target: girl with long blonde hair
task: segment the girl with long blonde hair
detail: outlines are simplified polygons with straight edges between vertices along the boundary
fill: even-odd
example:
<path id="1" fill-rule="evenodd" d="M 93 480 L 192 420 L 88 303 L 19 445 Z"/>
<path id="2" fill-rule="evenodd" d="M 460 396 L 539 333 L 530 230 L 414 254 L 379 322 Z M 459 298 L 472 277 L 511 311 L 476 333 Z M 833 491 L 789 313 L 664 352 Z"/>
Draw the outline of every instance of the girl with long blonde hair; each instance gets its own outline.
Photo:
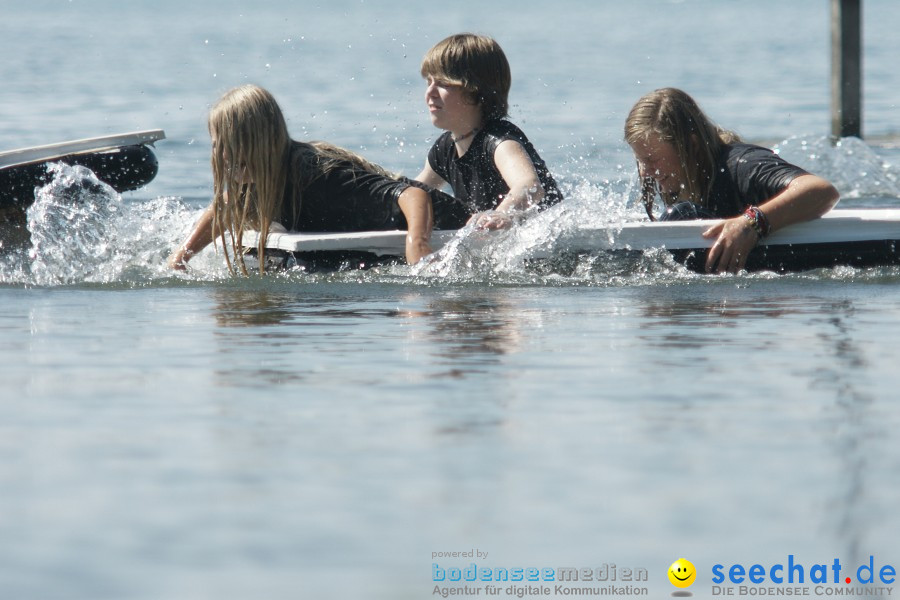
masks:
<path id="1" fill-rule="evenodd" d="M 227 92 L 211 109 L 208 122 L 212 145 L 213 199 L 186 240 L 168 259 L 174 269 L 184 269 L 191 257 L 216 239 L 232 251 L 224 253 L 229 269 L 234 273 L 236 265 L 245 274 L 241 237 L 243 230 L 254 229 L 260 233 L 258 251 L 260 269 L 265 269 L 265 239 L 276 223 L 289 231 L 354 231 L 407 229 L 406 257 L 410 265 L 431 252 L 429 240 L 435 222 L 433 200 L 441 205 L 439 225 L 444 228 L 460 227 L 463 216 L 453 216 L 462 209 L 447 196 L 416 183 L 396 177 L 353 152 L 322 142 L 302 142 L 291 140 L 283 114 L 274 97 L 266 90 L 254 85 L 244 85 Z"/>
<path id="2" fill-rule="evenodd" d="M 667 207 L 660 220 L 687 219 L 722 219 L 703 234 L 707 238 L 716 240 L 707 255 L 706 270 L 735 272 L 743 268 L 749 253 L 763 237 L 780 228 L 821 216 L 833 207 L 839 199 L 838 191 L 827 181 L 789 163 L 768 149 L 742 142 L 738 135 L 714 124 L 687 93 L 675 88 L 662 88 L 641 97 L 631 109 L 625 123 L 624 138 L 631 147 L 637 160 L 642 202 L 653 220 L 653 202 L 659 196 Z"/>

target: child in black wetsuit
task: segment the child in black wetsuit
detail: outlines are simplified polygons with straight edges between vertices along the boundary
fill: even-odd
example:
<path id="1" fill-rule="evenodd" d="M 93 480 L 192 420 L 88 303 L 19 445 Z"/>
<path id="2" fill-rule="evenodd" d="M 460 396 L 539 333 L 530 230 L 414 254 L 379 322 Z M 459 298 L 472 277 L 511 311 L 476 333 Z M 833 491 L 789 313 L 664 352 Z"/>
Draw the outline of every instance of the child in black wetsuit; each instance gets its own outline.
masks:
<path id="1" fill-rule="evenodd" d="M 424 167 L 417 180 L 438 189 L 449 183 L 457 200 L 464 205 L 480 227 L 492 229 L 508 226 L 516 214 L 535 206 L 544 207 L 558 202 L 563 198 L 545 163 L 520 129 L 506 120 L 511 79 L 509 64 L 500 46 L 491 38 L 466 33 L 449 36 L 429 50 L 422 63 L 421 72 L 427 83 L 425 98 L 433 125 L 446 131 L 431 148 Z"/>
<path id="2" fill-rule="evenodd" d="M 240 245 L 241 234 L 246 228 L 260 231 L 259 268 L 265 268 L 265 237 L 276 222 L 288 230 L 311 231 L 354 231 L 407 229 L 406 257 L 410 265 L 431 252 L 429 241 L 433 225 L 443 228 L 459 227 L 443 216 L 435 222 L 432 206 L 452 199 L 419 183 L 397 178 L 352 152 L 321 142 L 299 142 L 291 139 L 280 107 L 268 91 L 253 85 L 245 85 L 229 91 L 210 111 L 209 130 L 212 139 L 213 201 L 200 218 L 186 241 L 170 255 L 169 266 L 183 270 L 191 257 L 218 237 L 225 248 L 229 240 L 238 266 L 245 272 Z M 441 215 L 455 216 L 452 208 L 440 210 Z M 224 258 L 232 271 L 233 267 L 227 251 Z"/>
<path id="3" fill-rule="evenodd" d="M 675 88 L 663 88 L 645 95 L 631 109 L 625 123 L 625 141 L 631 146 L 637 160 L 643 201 L 652 219 L 652 200 L 661 195 L 668 208 L 662 220 L 709 218 L 725 219 L 705 231 L 704 237 L 716 240 L 707 256 L 706 271 L 737 271 L 743 268 L 749 253 L 764 236 L 777 229 L 821 216 L 833 207 L 839 197 L 837 190 L 827 181 L 785 161 L 768 149 L 742 142 L 738 136 L 715 125 L 688 94 Z"/>

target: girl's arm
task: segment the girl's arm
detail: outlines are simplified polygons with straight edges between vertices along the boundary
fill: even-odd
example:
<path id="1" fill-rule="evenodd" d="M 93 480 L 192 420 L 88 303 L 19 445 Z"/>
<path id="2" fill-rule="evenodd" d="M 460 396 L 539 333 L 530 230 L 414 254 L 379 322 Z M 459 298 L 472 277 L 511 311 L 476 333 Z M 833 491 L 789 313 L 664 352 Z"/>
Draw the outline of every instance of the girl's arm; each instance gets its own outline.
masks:
<path id="1" fill-rule="evenodd" d="M 478 216 L 477 226 L 486 229 L 496 229 L 509 226 L 512 221 L 508 214 L 525 210 L 538 204 L 544 196 L 545 192 L 539 178 L 531 158 L 520 143 L 512 140 L 505 140 L 499 144 L 494 154 L 494 161 L 497 168 L 509 188 L 509 192 L 492 213 L 486 213 Z"/>
<path id="2" fill-rule="evenodd" d="M 806 174 L 795 178 L 782 192 L 758 206 L 768 220 L 771 232 L 793 224 L 817 218 L 828 212 L 839 201 L 839 194 L 832 184 L 816 175 Z M 759 241 L 759 237 L 749 220 L 743 214 L 734 218 L 722 221 L 704 232 L 703 236 L 708 239 L 717 238 L 707 255 L 706 268 L 707 272 L 737 272 L 743 268 L 749 253 Z"/>
<path id="3" fill-rule="evenodd" d="M 211 243 L 213 239 L 214 206 L 211 204 L 202 214 L 195 225 L 193 230 L 184 243 L 177 248 L 169 257 L 168 262 L 169 267 L 178 270 L 186 270 L 186 264 L 191 258 L 195 254 Z"/>
<path id="4" fill-rule="evenodd" d="M 407 262 L 411 265 L 416 263 L 423 257 L 431 253 L 430 240 L 433 227 L 433 211 L 430 197 L 426 191 L 410 185 L 401 193 L 398 199 L 398 204 L 407 221 L 407 234 L 405 248 Z"/>

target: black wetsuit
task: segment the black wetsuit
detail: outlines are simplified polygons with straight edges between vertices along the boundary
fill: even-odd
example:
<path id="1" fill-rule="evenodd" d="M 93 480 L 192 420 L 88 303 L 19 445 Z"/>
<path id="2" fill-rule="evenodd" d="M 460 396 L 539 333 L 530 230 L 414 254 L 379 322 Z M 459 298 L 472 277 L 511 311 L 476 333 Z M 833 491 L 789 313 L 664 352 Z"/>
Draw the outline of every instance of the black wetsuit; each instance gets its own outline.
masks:
<path id="1" fill-rule="evenodd" d="M 786 161 L 769 149 L 749 144 L 737 143 L 724 146 L 716 165 L 713 183 L 706 207 L 700 207 L 687 202 L 680 202 L 669 208 L 660 220 L 678 220 L 702 218 L 730 218 L 739 215 L 750 205 L 758 205 L 781 193 L 796 177 L 808 174 L 808 172 Z"/>
<path id="2" fill-rule="evenodd" d="M 545 194 L 539 205 L 544 207 L 560 202 L 562 196 L 553 177 L 542 159 L 522 131 L 509 121 L 499 119 L 491 121 L 481 130 L 477 132 L 469 148 L 462 157 L 458 156 L 450 132 L 446 132 L 435 142 L 428 155 L 428 161 L 432 170 L 452 187 L 455 197 L 468 207 L 471 214 L 495 208 L 509 192 L 509 188 L 497 169 L 494 159 L 495 150 L 503 141 L 512 140 L 520 143 L 532 160 Z"/>
<path id="3" fill-rule="evenodd" d="M 299 215 L 292 200 L 293 194 L 290 185 L 286 189 L 280 222 L 290 231 L 315 232 L 347 232 L 381 230 L 407 229 L 406 220 L 398 204 L 398 197 L 411 185 L 424 189 L 430 195 L 434 210 L 434 229 L 456 229 L 462 227 L 468 217 L 465 207 L 448 195 L 406 178 L 394 179 L 368 171 L 349 162 L 343 161 L 326 172 L 313 179 L 299 196 Z"/>

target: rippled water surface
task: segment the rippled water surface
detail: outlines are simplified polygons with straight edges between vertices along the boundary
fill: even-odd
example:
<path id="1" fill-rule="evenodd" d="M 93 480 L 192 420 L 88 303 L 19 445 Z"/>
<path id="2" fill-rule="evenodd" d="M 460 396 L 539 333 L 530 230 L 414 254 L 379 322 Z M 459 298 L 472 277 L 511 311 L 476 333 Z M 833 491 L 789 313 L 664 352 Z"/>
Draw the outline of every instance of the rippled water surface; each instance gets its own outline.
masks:
<path id="1" fill-rule="evenodd" d="M 119 196 L 77 169 L 61 167 L 28 213 L 29 244 L 5 249 L 0 262 L 0 371 L 3 375 L 0 447 L 0 597 L 30 599 L 433 598 L 433 562 L 443 567 L 646 567 L 650 595 L 671 594 L 666 568 L 682 555 L 698 566 L 694 597 L 712 597 L 712 565 L 786 562 L 900 564 L 896 546 L 898 486 L 896 339 L 900 339 L 900 268 L 833 269 L 779 276 L 769 273 L 715 277 L 690 274 L 660 251 L 626 259 L 566 253 L 535 265 L 529 252 L 579 226 L 635 221 L 633 160 L 621 140 L 622 120 L 637 96 L 670 84 L 690 90 L 715 119 L 836 183 L 847 207 L 900 207 L 896 114 L 898 13 L 891 0 L 866 1 L 866 141 L 828 139 L 828 9 L 821 1 L 736 3 L 707 0 L 527 4 L 462 2 L 431 7 L 399 3 L 198 2 L 137 4 L 35 1 L 6 12 L 4 90 L 7 118 L 0 126 L 7 149 L 130 130 L 163 127 L 168 138 L 156 145 L 161 174 L 147 188 Z M 567 192 L 565 204 L 472 253 L 448 253 L 427 270 L 388 265 L 370 270 L 232 278 L 212 249 L 194 259 L 187 274 L 167 272 L 164 259 L 190 228 L 209 198 L 207 108 L 225 89 L 250 80 L 271 88 L 285 108 L 295 137 L 325 139 L 357 150 L 392 169 L 415 174 L 436 134 L 424 110 L 418 61 L 430 45 L 461 29 L 493 34 L 504 46 L 513 68 L 512 116 L 529 134 Z M 489 556 L 446 558 L 433 553 L 477 550 Z"/>

